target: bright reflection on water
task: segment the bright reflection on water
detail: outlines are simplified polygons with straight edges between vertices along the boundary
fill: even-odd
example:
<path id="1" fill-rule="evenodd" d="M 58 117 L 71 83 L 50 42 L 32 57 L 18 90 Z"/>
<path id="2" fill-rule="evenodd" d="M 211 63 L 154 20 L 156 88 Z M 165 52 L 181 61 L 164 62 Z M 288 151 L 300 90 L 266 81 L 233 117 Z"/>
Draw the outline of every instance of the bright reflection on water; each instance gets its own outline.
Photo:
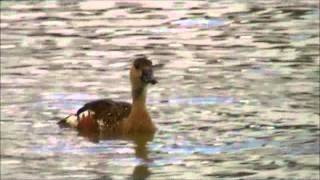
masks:
<path id="1" fill-rule="evenodd" d="M 209 1 L 119 1 L 7 1 L 1 2 L 1 179 L 144 179 L 218 179 L 242 178 L 247 179 L 277 179 L 282 178 L 319 179 L 319 83 L 319 33 L 319 9 L 317 1 L 284 1 L 280 0 L 262 1 L 231 1 L 227 0 Z M 55 123 L 67 114 L 73 112 L 84 103 L 94 99 L 106 97 L 118 100 L 130 100 L 128 73 L 130 58 L 137 54 L 147 54 L 157 66 L 156 74 L 160 83 L 149 89 L 148 104 L 152 117 L 159 130 L 150 142 L 139 139 L 133 141 L 101 139 L 98 143 L 78 135 L 75 131 L 59 128 Z"/>

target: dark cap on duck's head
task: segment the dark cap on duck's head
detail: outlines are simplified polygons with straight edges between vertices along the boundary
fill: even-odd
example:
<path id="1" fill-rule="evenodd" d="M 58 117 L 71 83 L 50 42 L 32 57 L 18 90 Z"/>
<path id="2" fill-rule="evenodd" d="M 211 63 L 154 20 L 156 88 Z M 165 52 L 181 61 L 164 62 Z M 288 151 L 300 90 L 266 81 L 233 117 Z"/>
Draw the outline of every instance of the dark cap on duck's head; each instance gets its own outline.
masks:
<path id="1" fill-rule="evenodd" d="M 152 62 L 144 55 L 139 55 L 134 59 L 133 64 L 134 65 L 136 69 L 140 69 L 144 67 L 152 67 Z"/>
<path id="2" fill-rule="evenodd" d="M 156 84 L 157 82 L 157 81 L 153 75 L 153 73 L 152 62 L 144 55 L 140 55 L 136 57 L 136 58 L 133 62 L 133 66 L 134 70 L 131 70 L 131 77 L 136 77 L 140 79 L 143 83 L 148 84 Z"/>

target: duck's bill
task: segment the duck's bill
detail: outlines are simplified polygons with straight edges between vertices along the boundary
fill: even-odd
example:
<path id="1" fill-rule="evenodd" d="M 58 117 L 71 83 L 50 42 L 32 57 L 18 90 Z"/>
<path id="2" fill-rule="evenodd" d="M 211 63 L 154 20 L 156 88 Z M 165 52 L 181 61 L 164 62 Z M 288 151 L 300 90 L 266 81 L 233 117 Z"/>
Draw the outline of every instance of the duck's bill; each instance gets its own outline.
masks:
<path id="1" fill-rule="evenodd" d="M 142 81 L 148 84 L 149 84 L 149 83 L 153 85 L 159 82 L 154 78 L 152 77 L 142 77 Z"/>
<path id="2" fill-rule="evenodd" d="M 157 83 L 158 83 L 158 82 L 153 75 L 153 71 L 149 69 L 150 70 L 144 70 L 142 74 L 141 79 L 143 82 L 153 84 L 153 85 Z"/>
<path id="3" fill-rule="evenodd" d="M 151 79 L 151 80 L 147 82 L 153 85 L 158 83 L 159 82 L 155 79 Z"/>

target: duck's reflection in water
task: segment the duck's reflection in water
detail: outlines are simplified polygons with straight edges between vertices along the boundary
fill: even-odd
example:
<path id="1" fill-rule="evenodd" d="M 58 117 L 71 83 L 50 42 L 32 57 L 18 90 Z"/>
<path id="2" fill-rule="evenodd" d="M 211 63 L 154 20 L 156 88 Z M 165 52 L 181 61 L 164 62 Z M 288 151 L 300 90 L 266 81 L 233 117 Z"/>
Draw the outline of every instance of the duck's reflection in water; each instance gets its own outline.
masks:
<path id="1" fill-rule="evenodd" d="M 152 142 L 154 134 L 140 134 L 128 135 L 124 137 L 122 136 L 118 136 L 107 134 L 88 132 L 79 132 L 79 135 L 86 138 L 90 141 L 96 143 L 97 143 L 102 140 L 126 140 L 134 142 L 134 145 L 135 157 L 143 161 L 142 162 L 142 163 L 135 166 L 130 179 L 138 180 L 142 180 L 147 178 L 153 173 L 149 170 L 148 163 L 150 160 L 148 156 L 149 152 L 147 145 L 151 140 Z M 100 178 L 98 179 L 104 179 L 110 176 L 105 176 Z"/>
<path id="2" fill-rule="evenodd" d="M 134 139 L 133 140 L 135 144 L 135 156 L 140 159 L 141 159 L 145 162 L 148 162 L 149 160 L 149 156 L 148 158 L 149 151 L 147 147 L 147 143 L 153 139 L 153 133 L 152 135 L 148 134 L 140 134 L 130 138 Z M 145 163 L 138 165 L 134 168 L 134 170 L 132 174 L 132 178 L 135 180 L 145 179 L 151 175 L 151 171 L 149 169 L 147 164 Z"/>
<path id="3" fill-rule="evenodd" d="M 143 180 L 150 176 L 151 174 L 151 173 L 147 165 L 137 165 L 134 169 L 132 176 L 132 179 L 137 180 Z"/>

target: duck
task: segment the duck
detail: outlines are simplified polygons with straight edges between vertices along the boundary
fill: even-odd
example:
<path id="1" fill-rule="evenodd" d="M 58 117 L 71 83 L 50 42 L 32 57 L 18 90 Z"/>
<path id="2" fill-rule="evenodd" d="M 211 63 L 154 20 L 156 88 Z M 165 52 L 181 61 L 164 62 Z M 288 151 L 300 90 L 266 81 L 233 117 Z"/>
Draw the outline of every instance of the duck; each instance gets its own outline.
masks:
<path id="1" fill-rule="evenodd" d="M 156 127 L 151 118 L 146 106 L 147 89 L 149 85 L 157 84 L 158 82 L 154 76 L 152 61 L 148 59 L 145 55 L 138 55 L 132 62 L 129 72 L 129 76 L 131 87 L 132 102 L 115 101 L 111 99 L 100 99 L 89 102 L 85 104 L 74 114 L 69 115 L 58 122 L 59 127 L 68 127 L 76 129 L 80 132 L 87 134 L 88 133 L 102 133 L 106 136 L 114 137 L 137 134 L 142 134 L 146 133 L 152 134 L 156 132 Z"/>

